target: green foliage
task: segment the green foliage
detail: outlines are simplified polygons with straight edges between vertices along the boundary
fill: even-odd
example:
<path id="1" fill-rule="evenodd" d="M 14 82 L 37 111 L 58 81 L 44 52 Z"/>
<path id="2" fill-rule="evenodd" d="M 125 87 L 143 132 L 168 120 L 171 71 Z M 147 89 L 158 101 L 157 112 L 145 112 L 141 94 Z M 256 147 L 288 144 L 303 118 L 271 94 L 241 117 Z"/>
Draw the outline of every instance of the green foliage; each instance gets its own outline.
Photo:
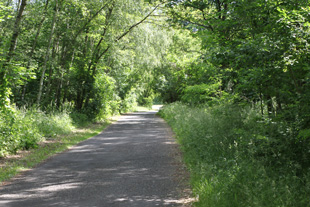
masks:
<path id="1" fill-rule="evenodd" d="M 45 114 L 44 112 L 38 111 L 34 111 L 31 113 L 36 113 L 39 115 L 36 115 L 35 124 L 38 128 L 41 134 L 45 137 L 55 137 L 59 135 L 62 135 L 69 134 L 74 128 L 72 124 L 72 121 L 69 115 L 65 112 L 57 112 L 49 114 Z"/>
<path id="2" fill-rule="evenodd" d="M 201 2 L 184 0 L 186 1 L 170 1 L 167 5 L 170 20 L 176 26 L 191 32 L 192 36 L 201 40 L 200 55 L 191 66 L 183 70 L 184 75 L 180 78 L 179 74 L 172 74 L 180 83 L 173 90 L 169 91 L 172 96 L 174 91 L 182 91 L 189 86 L 204 84 L 213 84 L 212 80 L 216 79 L 221 81 L 223 91 L 233 94 L 237 94 L 245 100 L 257 104 L 261 104 L 263 109 L 266 105 L 268 110 L 260 110 L 264 113 L 276 115 L 288 113 L 294 108 L 295 118 L 289 117 L 293 120 L 297 117 L 304 116 L 300 111 L 300 99 L 305 101 L 302 105 L 303 111 L 308 111 L 306 101 L 308 94 L 308 85 L 309 67 L 306 60 L 309 56 L 308 46 L 309 42 L 309 10 L 308 1 L 300 1 L 296 2 L 275 0 L 271 1 L 258 0 L 252 1 L 248 0 L 235 2 L 231 1 L 207 1 Z M 176 100 L 181 100 L 179 95 Z M 303 127 L 308 124 L 302 123 Z"/>
<path id="3" fill-rule="evenodd" d="M 133 89 L 128 93 L 127 93 L 124 99 L 121 104 L 120 111 L 121 112 L 125 112 L 123 113 L 129 112 L 135 110 L 135 108 L 136 108 L 138 104 L 137 103 L 137 96 L 134 92 L 134 89 Z"/>
<path id="4" fill-rule="evenodd" d="M 39 142 L 46 138 L 51 137 L 55 137 L 58 135 L 62 135 L 70 133 L 74 128 L 70 117 L 66 112 L 62 112 L 47 114 L 39 110 L 35 109 L 28 110 L 16 110 L 15 114 L 10 116 L 2 114 L 0 121 L 0 129 L 1 133 L 0 140 L 0 157 L 16 153 L 20 149 L 25 149 L 36 148 Z"/>
<path id="5" fill-rule="evenodd" d="M 153 69 L 161 66 L 161 61 L 166 54 L 167 48 L 171 44 L 170 31 L 163 27 L 165 19 L 153 14 L 158 14 L 164 12 L 155 9 L 153 4 L 142 1 L 125 0 L 103 1 L 96 0 L 92 1 L 83 0 L 79 1 L 63 0 L 65 1 L 22 1 L 27 3 L 19 25 L 18 35 L 13 35 L 15 31 L 13 26 L 18 10 L 14 1 L 0 1 L 0 52 L 1 56 L 0 63 L 0 107 L 15 104 L 19 107 L 31 107 L 35 105 L 44 111 L 48 108 L 55 110 L 61 110 L 66 103 L 70 103 L 74 108 L 75 114 L 86 114 L 88 120 L 104 120 L 109 116 L 124 111 L 131 110 L 136 101 L 134 96 L 139 97 L 140 92 L 155 85 Z M 13 51 L 9 51 L 12 35 L 17 41 Z M 142 97 L 150 105 L 149 95 Z M 132 87 L 138 90 L 131 91 Z"/>
<path id="6" fill-rule="evenodd" d="M 46 143 L 39 148 L 35 149 L 20 158 L 12 159 L 8 159 L 5 165 L 0 167 L 0 183 L 4 182 L 15 176 L 25 170 L 33 167 L 57 153 L 63 152 L 72 146 L 80 142 L 85 140 L 98 134 L 110 123 L 106 122 L 102 124 L 95 124 L 89 125 L 85 128 L 81 128 L 73 133 L 65 136 L 58 137 L 58 139 L 53 142 Z"/>
<path id="7" fill-rule="evenodd" d="M 196 206 L 230 206 L 234 207 L 251 206 L 305 206 L 309 204 L 308 196 L 310 192 L 309 176 L 310 164 L 308 157 L 310 147 L 309 142 L 302 142 L 296 138 L 295 127 L 283 122 L 273 120 L 267 117 L 262 117 L 258 110 L 248 107 L 242 107 L 232 104 L 221 104 L 210 107 L 193 108 L 179 103 L 175 103 L 166 106 L 160 111 L 160 115 L 167 120 L 177 135 L 180 144 L 184 153 L 184 157 L 191 172 L 193 189 L 199 200 Z M 306 131 L 300 134 L 307 134 Z"/>
<path id="8" fill-rule="evenodd" d="M 144 106 L 148 108 L 152 108 L 154 98 L 152 96 L 148 96 L 150 97 L 142 98 L 143 99 L 139 101 L 139 105 Z"/>
<path id="9" fill-rule="evenodd" d="M 41 118 L 41 116 L 37 116 L 35 112 L 31 110 L 32 111 L 17 111 L 16 118 L 13 128 L 17 128 L 13 131 L 15 132 L 12 137 L 12 141 L 13 139 L 20 142 L 18 148 L 16 148 L 16 150 L 19 148 L 28 150 L 28 149 L 37 147 L 39 142 L 43 140 L 43 135 L 41 132 L 40 126 L 36 124 L 37 120 L 37 118 Z"/>
<path id="10" fill-rule="evenodd" d="M 205 84 L 191 86 L 187 86 L 184 91 L 184 94 L 181 98 L 182 102 L 187 103 L 188 103 L 191 105 L 196 105 L 205 103 L 209 103 L 211 104 L 212 99 L 222 96 L 221 95 L 220 87 L 221 85 L 220 83 L 216 83 L 214 84 L 209 84 L 211 85 Z"/>
<path id="11" fill-rule="evenodd" d="M 96 77 L 96 85 L 95 85 L 97 92 L 98 90 L 96 99 L 101 100 L 101 105 L 98 106 L 100 111 L 97 114 L 97 119 L 105 119 L 113 115 L 118 114 L 119 106 L 121 101 L 119 97 L 115 92 L 116 88 L 115 80 L 112 78 L 103 73 L 104 74 L 98 74 Z"/>
<path id="12" fill-rule="evenodd" d="M 2 111 L 0 118 L 0 130 L 1 134 L 0 141 L 0 157 L 2 157 L 9 153 L 13 153 L 17 151 L 19 143 L 19 137 L 16 138 L 18 139 L 14 139 L 14 133 L 15 133 L 12 126 L 13 126 L 15 117 L 6 115 Z"/>
<path id="13" fill-rule="evenodd" d="M 91 122 L 89 118 L 86 114 L 78 112 L 74 111 L 76 112 L 72 112 L 71 111 L 70 116 L 72 120 L 74 125 L 78 127 L 84 127 L 86 126 Z"/>
<path id="14" fill-rule="evenodd" d="M 304 204 L 303 192 L 298 191 L 298 178 L 309 188 L 306 172 L 309 166 L 310 84 L 309 59 L 310 10 L 308 1 L 271 0 L 213 1 L 184 0 L 156 1 L 115 0 L 111 1 L 74 1 L 68 0 L 58 1 L 28 1 L 19 25 L 13 26 L 18 13 L 16 2 L 2 0 L 0 6 L 0 156 L 15 152 L 19 149 L 35 147 L 41 138 L 69 132 L 73 124 L 84 125 L 90 122 L 104 120 L 111 115 L 133 110 L 137 103 L 150 107 L 156 94 L 164 102 L 182 101 L 188 105 L 202 107 L 197 109 L 179 105 L 175 109 L 191 112 L 175 116 L 183 121 L 177 128 L 185 137 L 187 149 L 197 161 L 206 160 L 212 164 L 196 164 L 210 175 L 207 180 L 197 172 L 197 179 L 202 180 L 201 189 L 207 188 L 217 193 L 200 196 L 201 202 L 211 202 L 219 206 L 229 205 L 228 200 L 235 206 L 241 200 L 240 206 L 268 206 L 270 202 L 276 206 L 287 206 L 293 195 L 297 198 L 292 205 Z M 43 94 L 37 110 L 16 111 L 10 105 L 33 107 L 38 100 L 38 94 Z M 248 187 L 245 177 L 253 175 L 259 182 L 253 181 L 254 188 Z M 284 193 L 278 199 L 270 199 L 265 192 L 278 196 L 277 191 Z M 269 166 L 276 166 L 281 177 L 277 177 L 274 169 Z M 260 111 L 249 109 L 245 103 L 249 104 Z M 152 11 L 159 2 L 164 6 Z M 259 193 L 254 196 L 249 193 L 250 189 Z M 225 165 L 218 160 L 224 159 L 228 160 Z M 285 183 L 295 183 L 284 189 Z M 218 180 L 226 180 L 224 183 L 216 184 Z M 209 128 L 200 123 L 208 123 Z M 251 158 L 244 162 L 243 157 Z M 70 107 L 65 113 L 68 102 Z M 239 103 L 238 107 L 230 104 Z M 235 194 L 228 193 L 233 189 Z"/>

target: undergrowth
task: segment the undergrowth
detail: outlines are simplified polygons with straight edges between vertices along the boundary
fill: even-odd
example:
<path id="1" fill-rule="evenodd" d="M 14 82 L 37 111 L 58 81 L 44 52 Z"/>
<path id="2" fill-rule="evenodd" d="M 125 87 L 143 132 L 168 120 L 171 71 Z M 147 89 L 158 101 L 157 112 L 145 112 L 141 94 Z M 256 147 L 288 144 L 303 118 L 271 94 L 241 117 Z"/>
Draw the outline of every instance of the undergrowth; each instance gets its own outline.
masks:
<path id="1" fill-rule="evenodd" d="M 191 172 L 191 181 L 194 192 L 199 199 L 195 205 L 201 207 L 301 207 L 310 206 L 310 173 L 309 164 L 305 161 L 309 151 L 309 145 L 298 139 L 294 127 L 287 123 L 273 120 L 267 117 L 263 117 L 260 113 L 251 107 L 242 107 L 231 104 L 223 104 L 214 106 L 192 107 L 179 103 L 175 103 L 166 106 L 160 111 L 160 115 L 169 123 L 175 132 L 181 145 L 186 163 Z"/>
<path id="2" fill-rule="evenodd" d="M 10 154 L 15 154 L 19 150 L 34 148 L 38 147 L 38 143 L 49 137 L 55 137 L 58 135 L 64 135 L 70 133 L 74 127 L 72 123 L 72 120 L 66 112 L 62 112 L 46 113 L 36 109 L 24 110 L 20 110 L 16 109 L 14 113 L 2 115 L 0 118 L 0 158 Z"/>

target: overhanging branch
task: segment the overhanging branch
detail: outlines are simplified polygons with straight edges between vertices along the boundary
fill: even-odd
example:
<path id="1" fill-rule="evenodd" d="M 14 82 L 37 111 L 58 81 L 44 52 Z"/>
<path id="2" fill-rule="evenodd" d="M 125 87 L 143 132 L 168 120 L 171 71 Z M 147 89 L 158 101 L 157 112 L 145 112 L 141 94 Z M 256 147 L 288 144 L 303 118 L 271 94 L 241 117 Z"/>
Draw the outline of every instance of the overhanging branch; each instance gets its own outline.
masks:
<path id="1" fill-rule="evenodd" d="M 144 22 L 147 18 L 151 16 L 156 9 L 157 11 L 157 8 L 161 5 L 162 5 L 162 3 L 157 5 L 156 5 L 152 11 L 148 14 L 140 21 L 131 26 L 130 28 L 118 37 L 117 37 L 115 41 L 117 42 L 118 41 L 128 34 L 131 30 L 139 25 Z"/>

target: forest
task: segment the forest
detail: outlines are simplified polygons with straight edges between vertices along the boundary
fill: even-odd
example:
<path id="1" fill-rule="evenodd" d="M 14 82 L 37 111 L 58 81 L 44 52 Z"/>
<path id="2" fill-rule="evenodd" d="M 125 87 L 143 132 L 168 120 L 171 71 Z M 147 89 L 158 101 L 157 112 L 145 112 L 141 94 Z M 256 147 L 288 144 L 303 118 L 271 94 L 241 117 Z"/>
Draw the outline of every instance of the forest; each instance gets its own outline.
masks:
<path id="1" fill-rule="evenodd" d="M 274 207 L 293 206 L 310 207 L 310 8 L 308 0 L 117 0 L 0 0 L 0 157 L 4 157 L 20 150 L 38 147 L 39 142 L 58 133 L 67 133 L 71 128 L 85 123 L 102 121 L 115 114 L 131 111 L 138 105 L 150 107 L 154 103 L 166 104 L 159 113 L 173 129 L 184 154 L 184 159 L 191 176 L 191 185 L 197 201 L 194 206 L 227 207 L 267 206 Z"/>

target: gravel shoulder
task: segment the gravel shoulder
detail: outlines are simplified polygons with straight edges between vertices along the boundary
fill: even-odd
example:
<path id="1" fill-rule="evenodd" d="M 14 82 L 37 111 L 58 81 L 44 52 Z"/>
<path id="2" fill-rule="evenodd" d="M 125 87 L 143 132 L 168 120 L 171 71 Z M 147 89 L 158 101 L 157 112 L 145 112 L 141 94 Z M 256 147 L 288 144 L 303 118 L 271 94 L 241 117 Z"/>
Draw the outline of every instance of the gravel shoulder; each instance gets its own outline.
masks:
<path id="1" fill-rule="evenodd" d="M 90 206 L 94 207 L 110 206 L 126 207 L 135 206 L 139 207 L 158 206 L 190 206 L 190 191 L 188 185 L 188 174 L 181 160 L 181 155 L 170 128 L 162 119 L 156 116 L 156 112 L 138 112 L 121 116 L 118 121 L 112 124 L 100 134 L 77 145 L 68 151 L 52 158 L 17 178 L 8 185 L 0 187 L 0 206 L 10 207 L 21 206 L 25 207 L 46 206 L 60 206 L 80 207 Z"/>

